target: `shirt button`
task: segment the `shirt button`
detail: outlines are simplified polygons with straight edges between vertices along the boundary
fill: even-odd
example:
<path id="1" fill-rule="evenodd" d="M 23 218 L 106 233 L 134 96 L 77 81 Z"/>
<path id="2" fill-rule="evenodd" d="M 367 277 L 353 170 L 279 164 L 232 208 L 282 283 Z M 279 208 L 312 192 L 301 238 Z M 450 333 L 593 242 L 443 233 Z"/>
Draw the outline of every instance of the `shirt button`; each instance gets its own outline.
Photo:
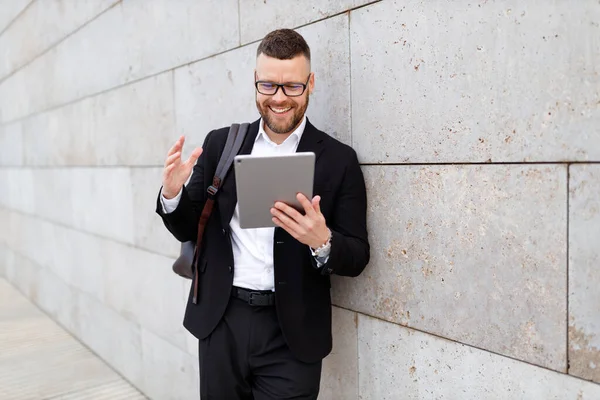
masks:
<path id="1" fill-rule="evenodd" d="M 226 235 L 226 230 L 224 229 L 222 229 L 222 234 L 225 235 Z"/>
<path id="2" fill-rule="evenodd" d="M 232 266 L 228 266 L 228 269 L 230 273 L 231 273 L 233 269 Z"/>

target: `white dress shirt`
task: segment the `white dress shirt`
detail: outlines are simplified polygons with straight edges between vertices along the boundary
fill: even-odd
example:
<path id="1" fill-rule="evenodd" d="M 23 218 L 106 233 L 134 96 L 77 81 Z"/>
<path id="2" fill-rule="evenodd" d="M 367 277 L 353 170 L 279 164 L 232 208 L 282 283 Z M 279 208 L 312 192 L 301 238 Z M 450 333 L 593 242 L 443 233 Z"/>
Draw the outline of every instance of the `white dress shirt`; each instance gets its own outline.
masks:
<path id="1" fill-rule="evenodd" d="M 254 290 L 274 290 L 274 274 L 273 270 L 274 264 L 273 254 L 274 228 L 241 229 L 239 223 L 239 208 L 237 204 L 230 223 L 232 246 L 234 258 L 234 272 L 233 285 Z M 273 142 L 264 131 L 263 120 L 259 124 L 259 130 L 251 154 L 261 156 L 267 156 L 289 154 L 295 153 L 307 123 L 305 116 L 301 124 L 284 142 L 279 145 Z M 175 210 L 179 202 L 182 190 L 174 199 L 167 199 L 161 195 L 164 213 L 168 213 Z M 327 262 L 328 254 L 323 254 L 316 258 L 319 267 Z"/>

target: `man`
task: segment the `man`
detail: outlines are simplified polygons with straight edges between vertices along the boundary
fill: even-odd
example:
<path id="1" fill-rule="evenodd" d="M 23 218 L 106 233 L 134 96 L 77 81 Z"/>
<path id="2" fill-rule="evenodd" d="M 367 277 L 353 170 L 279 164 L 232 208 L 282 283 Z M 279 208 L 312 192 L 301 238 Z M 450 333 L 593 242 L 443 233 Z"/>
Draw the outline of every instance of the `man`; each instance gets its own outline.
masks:
<path id="1" fill-rule="evenodd" d="M 258 48 L 255 73 L 256 105 L 261 118 L 251 124 L 239 154 L 268 155 L 310 151 L 316 154 L 314 199 L 297 195 L 304 208 L 303 214 L 282 203 L 275 203 L 271 211 L 277 228 L 240 229 L 233 167 L 226 177 L 217 197 L 214 211 L 207 223 L 199 254 L 198 273 L 198 300 L 194 303 L 192 286 L 183 324 L 199 341 L 201 399 L 316 399 L 319 391 L 322 360 L 332 349 L 331 322 L 330 275 L 358 276 L 369 262 L 370 253 L 366 225 L 366 193 L 364 179 L 354 150 L 315 128 L 305 116 L 315 79 L 311 69 L 309 48 L 302 36 L 292 30 L 283 29 L 272 32 L 265 37 Z M 202 148 L 196 148 L 186 162 L 180 160 L 184 139 L 180 138 L 168 152 L 156 210 L 171 233 L 180 241 L 195 241 L 199 218 L 227 136 L 228 127 L 208 133 Z M 191 173 L 190 183 L 184 185 Z"/>

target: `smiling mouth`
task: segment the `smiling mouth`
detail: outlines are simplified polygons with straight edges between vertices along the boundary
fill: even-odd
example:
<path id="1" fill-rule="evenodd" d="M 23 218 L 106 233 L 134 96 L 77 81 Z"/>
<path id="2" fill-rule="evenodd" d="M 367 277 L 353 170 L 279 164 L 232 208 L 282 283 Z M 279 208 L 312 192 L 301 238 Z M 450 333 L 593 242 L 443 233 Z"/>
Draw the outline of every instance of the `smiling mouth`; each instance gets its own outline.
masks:
<path id="1" fill-rule="evenodd" d="M 284 114 L 291 110 L 291 107 L 283 108 L 278 108 L 269 106 L 269 109 L 274 113 L 279 115 Z"/>

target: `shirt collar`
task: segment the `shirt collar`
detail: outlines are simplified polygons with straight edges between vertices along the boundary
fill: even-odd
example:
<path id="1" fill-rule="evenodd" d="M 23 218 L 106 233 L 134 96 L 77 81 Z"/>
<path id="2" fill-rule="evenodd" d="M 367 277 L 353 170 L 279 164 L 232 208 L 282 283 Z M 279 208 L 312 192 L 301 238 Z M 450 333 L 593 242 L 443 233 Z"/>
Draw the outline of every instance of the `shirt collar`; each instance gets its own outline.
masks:
<path id="1" fill-rule="evenodd" d="M 292 133 L 282 144 L 286 143 L 291 140 L 297 139 L 297 143 L 299 143 L 301 139 L 305 129 L 307 122 L 307 118 L 305 114 L 301 123 Z M 274 143 L 269 137 L 266 133 L 264 129 L 264 121 L 261 117 L 259 124 L 259 131 L 257 136 L 255 142 L 261 138 L 266 141 L 270 143 Z"/>

